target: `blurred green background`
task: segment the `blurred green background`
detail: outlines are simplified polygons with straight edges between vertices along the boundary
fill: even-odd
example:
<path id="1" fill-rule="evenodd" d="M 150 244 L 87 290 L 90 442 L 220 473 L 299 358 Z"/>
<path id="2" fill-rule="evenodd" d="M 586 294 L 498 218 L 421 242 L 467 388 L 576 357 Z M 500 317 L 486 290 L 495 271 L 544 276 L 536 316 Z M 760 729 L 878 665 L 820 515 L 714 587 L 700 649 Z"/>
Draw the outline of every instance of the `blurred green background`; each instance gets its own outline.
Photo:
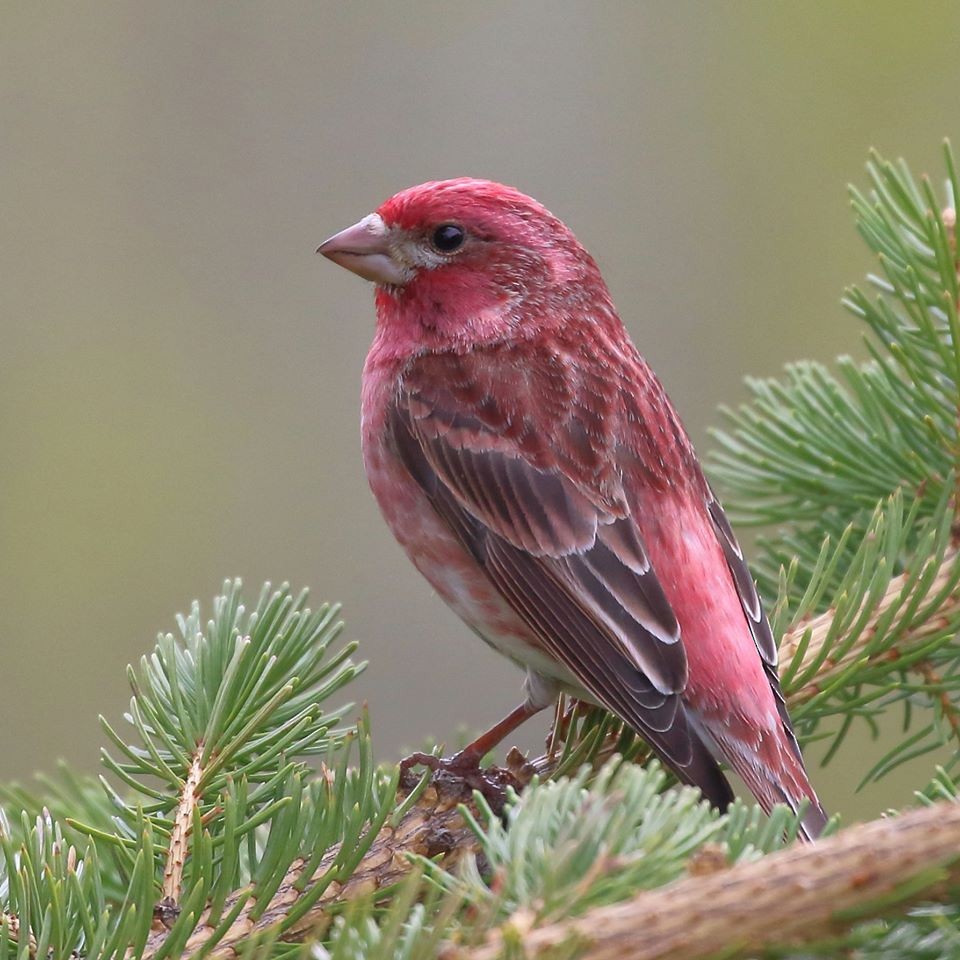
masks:
<path id="1" fill-rule="evenodd" d="M 872 144 L 939 175 L 941 137 L 957 133 L 960 9 L 955 3 L 572 3 L 5 3 L 0 6 L 0 270 L 0 601 L 3 684 L 0 778 L 23 777 L 63 756 L 83 769 L 97 766 L 98 712 L 117 718 L 128 698 L 123 666 L 146 651 L 196 595 L 207 601 L 225 576 L 241 575 L 254 594 L 264 579 L 312 586 L 315 597 L 343 600 L 349 633 L 372 663 L 354 694 L 369 701 L 381 756 L 490 721 L 518 702 L 520 675 L 475 641 L 406 562 L 380 519 L 363 477 L 358 442 L 359 374 L 373 326 L 370 287 L 313 255 L 318 243 L 412 182 L 470 173 L 516 184 L 565 219 L 600 262 L 629 329 L 664 380 L 702 449 L 718 403 L 740 400 L 744 374 L 774 374 L 789 359 L 860 352 L 861 330 L 838 306 L 843 285 L 859 280 L 870 263 L 853 230 L 845 192 Z M 853 785 L 881 749 L 862 738 L 815 778 L 828 805 L 860 817 L 905 800 L 927 777 L 929 758 L 897 780 L 852 796 Z M 532 722 L 523 743 L 541 743 L 546 724 Z"/>

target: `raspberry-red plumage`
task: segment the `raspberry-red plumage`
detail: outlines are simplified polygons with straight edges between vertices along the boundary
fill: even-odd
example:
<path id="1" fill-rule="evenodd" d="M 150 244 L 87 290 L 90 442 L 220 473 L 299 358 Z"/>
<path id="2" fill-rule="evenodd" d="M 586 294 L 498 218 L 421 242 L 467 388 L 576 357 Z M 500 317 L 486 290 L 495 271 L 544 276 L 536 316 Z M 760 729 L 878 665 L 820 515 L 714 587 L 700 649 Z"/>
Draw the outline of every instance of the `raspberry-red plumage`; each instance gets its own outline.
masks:
<path id="1" fill-rule="evenodd" d="M 810 802 L 805 832 L 817 834 L 825 819 L 805 772 L 777 679 L 775 645 L 740 550 L 669 399 L 622 326 L 596 265 L 567 227 L 532 199 L 499 184 L 465 179 L 423 184 L 395 196 L 378 210 L 383 246 L 404 281 L 377 288 L 377 331 L 363 374 L 363 449 L 370 485 L 393 532 L 434 587 L 487 642 L 528 669 L 530 698 L 545 699 L 559 687 L 602 704 L 640 731 L 667 764 L 721 807 L 732 795 L 710 751 L 722 753 L 763 804 Z M 463 231 L 462 247 L 448 254 L 431 246 L 431 232 L 445 223 Z"/>

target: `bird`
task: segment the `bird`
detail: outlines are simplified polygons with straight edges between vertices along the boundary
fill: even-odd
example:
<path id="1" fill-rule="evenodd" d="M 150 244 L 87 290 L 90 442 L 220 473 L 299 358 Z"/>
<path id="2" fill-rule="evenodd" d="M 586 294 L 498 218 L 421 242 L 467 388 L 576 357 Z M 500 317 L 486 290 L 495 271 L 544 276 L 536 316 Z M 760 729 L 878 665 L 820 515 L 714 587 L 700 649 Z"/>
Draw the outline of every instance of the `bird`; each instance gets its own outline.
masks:
<path id="1" fill-rule="evenodd" d="M 322 244 L 317 252 L 375 285 L 375 333 L 362 372 L 361 429 L 363 463 L 371 490 L 393 535 L 437 593 L 484 642 L 525 671 L 522 703 L 446 763 L 451 771 L 478 768 L 481 758 L 528 718 L 554 703 L 561 692 L 608 710 L 639 734 L 682 784 L 694 785 L 714 807 L 725 810 L 735 796 L 720 762 L 732 767 L 768 814 L 779 803 L 800 814 L 799 835 L 813 841 L 828 818 L 810 782 L 778 678 L 776 643 L 744 555 L 665 389 L 630 338 L 595 261 L 563 222 L 518 189 L 487 180 L 462 177 L 410 186 Z"/>

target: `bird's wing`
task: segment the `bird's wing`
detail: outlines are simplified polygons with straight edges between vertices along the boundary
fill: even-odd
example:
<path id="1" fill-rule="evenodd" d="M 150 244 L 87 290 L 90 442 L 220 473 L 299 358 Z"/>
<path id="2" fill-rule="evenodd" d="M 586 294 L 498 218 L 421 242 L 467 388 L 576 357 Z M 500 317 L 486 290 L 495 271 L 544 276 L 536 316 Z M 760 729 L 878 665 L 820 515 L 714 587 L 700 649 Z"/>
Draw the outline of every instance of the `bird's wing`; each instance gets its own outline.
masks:
<path id="1" fill-rule="evenodd" d="M 695 783 L 716 803 L 724 806 L 732 796 L 696 730 L 690 725 L 680 695 L 686 684 L 687 666 L 678 623 L 647 556 L 641 536 L 613 476 L 593 483 L 575 474 L 555 450 L 576 445 L 584 424 L 552 422 L 551 430 L 570 431 L 569 443 L 538 444 L 511 409 L 497 405 L 466 358 L 425 358 L 408 369 L 389 415 L 388 430 L 398 456 L 433 504 L 502 595 L 553 657 L 562 663 L 595 698 L 640 731 L 683 780 Z"/>
<path id="2" fill-rule="evenodd" d="M 745 561 L 740 547 L 724 512 L 712 489 L 708 488 L 707 509 L 726 560 L 748 624 L 764 667 L 765 674 L 770 685 L 784 729 L 791 747 L 797 758 L 801 760 L 801 752 L 786 705 L 778 674 L 778 648 L 758 594 L 755 582 Z"/>

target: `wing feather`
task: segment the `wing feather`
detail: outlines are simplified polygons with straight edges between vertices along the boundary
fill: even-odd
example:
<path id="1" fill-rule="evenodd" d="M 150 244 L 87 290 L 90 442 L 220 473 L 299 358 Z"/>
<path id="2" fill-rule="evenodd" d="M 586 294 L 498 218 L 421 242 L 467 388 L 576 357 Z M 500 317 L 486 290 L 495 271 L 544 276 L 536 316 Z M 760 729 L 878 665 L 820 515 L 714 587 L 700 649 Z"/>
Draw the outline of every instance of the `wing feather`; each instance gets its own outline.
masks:
<path id="1" fill-rule="evenodd" d="M 684 781 L 699 785 L 714 803 L 725 806 L 733 796 L 697 730 L 689 723 L 681 695 L 687 679 L 686 658 L 677 621 L 648 559 L 641 536 L 622 499 L 594 492 L 572 479 L 559 462 L 531 461 L 519 443 L 504 444 L 502 434 L 493 435 L 474 412 L 444 410 L 446 396 L 408 387 L 399 391 L 387 422 L 393 447 L 436 509 L 547 652 L 568 669 L 590 694 L 639 731 Z"/>
<path id="2" fill-rule="evenodd" d="M 779 680 L 778 667 L 778 648 L 768 620 L 762 606 L 756 586 L 728 520 L 719 502 L 711 488 L 707 504 L 707 508 L 733 579 L 747 622 L 764 666 L 764 672 L 772 690 L 781 722 L 795 756 L 802 761 L 801 753 Z"/>
<path id="3" fill-rule="evenodd" d="M 629 516 L 615 517 L 558 469 L 546 470 L 531 465 L 519 452 L 511 453 L 485 446 L 482 430 L 466 437 L 461 433 L 455 446 L 432 424 L 423 395 L 417 396 L 416 417 L 402 393 L 392 411 L 392 431 L 410 472 L 419 479 L 432 472 L 428 485 L 435 491 L 439 485 L 449 491 L 457 507 L 478 522 L 478 530 L 486 530 L 539 561 L 551 573 L 552 595 L 564 592 L 588 610 L 605 638 L 662 693 L 680 693 L 686 684 L 686 660 L 675 616 L 649 563 L 637 530 L 617 529 L 633 525 Z"/>

